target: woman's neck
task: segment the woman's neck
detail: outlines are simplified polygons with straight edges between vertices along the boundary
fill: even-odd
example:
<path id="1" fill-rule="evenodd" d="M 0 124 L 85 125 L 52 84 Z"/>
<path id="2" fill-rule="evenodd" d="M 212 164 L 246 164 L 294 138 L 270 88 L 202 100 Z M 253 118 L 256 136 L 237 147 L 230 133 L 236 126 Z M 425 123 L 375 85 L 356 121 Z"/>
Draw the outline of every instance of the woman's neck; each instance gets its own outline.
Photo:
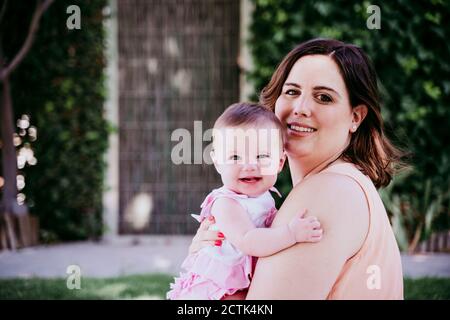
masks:
<path id="1" fill-rule="evenodd" d="M 288 160 L 292 181 L 293 186 L 296 186 L 300 182 L 309 176 L 310 176 L 323 170 L 327 167 L 333 163 L 341 163 L 346 162 L 340 158 L 343 151 L 340 151 L 318 162 L 317 159 L 297 158 L 292 157 L 288 155 Z"/>

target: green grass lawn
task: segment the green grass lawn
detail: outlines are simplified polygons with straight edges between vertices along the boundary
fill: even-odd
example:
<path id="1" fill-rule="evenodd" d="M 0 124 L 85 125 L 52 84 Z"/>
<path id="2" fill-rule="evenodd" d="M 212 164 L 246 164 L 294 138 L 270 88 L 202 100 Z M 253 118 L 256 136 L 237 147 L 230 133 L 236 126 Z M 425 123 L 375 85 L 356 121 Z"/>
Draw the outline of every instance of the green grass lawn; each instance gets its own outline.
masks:
<path id="1" fill-rule="evenodd" d="M 40 278 L 22 279 L 4 279 L 0 280 L 0 299 L 165 299 L 165 294 L 173 277 L 165 274 L 154 274 L 150 275 L 140 275 L 126 276 L 114 278 L 81 278 L 81 289 L 75 289 L 71 290 L 67 289 L 66 279 L 44 279 Z"/>
<path id="2" fill-rule="evenodd" d="M 81 278 L 81 290 L 68 290 L 66 284 L 66 279 L 39 279 L 41 278 L 0 280 L 0 299 L 164 299 L 170 283 L 173 280 L 171 276 L 163 274 L 154 274 L 150 275 L 140 275 L 101 279 L 89 278 Z M 450 299 L 450 278 L 425 278 L 416 280 L 408 279 L 405 280 L 405 299 Z"/>

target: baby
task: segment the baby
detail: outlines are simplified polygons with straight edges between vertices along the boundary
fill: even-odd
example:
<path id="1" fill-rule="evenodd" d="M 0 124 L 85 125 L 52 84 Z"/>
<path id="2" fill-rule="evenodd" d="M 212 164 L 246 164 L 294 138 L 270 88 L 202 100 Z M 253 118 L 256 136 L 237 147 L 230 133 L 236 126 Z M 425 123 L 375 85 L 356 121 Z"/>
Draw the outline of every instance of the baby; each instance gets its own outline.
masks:
<path id="1" fill-rule="evenodd" d="M 220 230 L 224 236 L 223 245 L 206 247 L 187 257 L 181 266 L 184 270 L 171 286 L 171 290 L 167 294 L 167 299 L 186 299 L 219 300 L 240 290 L 248 289 L 252 274 L 252 257 L 262 257 L 269 256 L 300 242 L 317 242 L 321 240 L 322 234 L 318 220 L 314 217 L 303 218 L 306 211 L 301 212 L 287 224 L 269 228 L 276 213 L 275 202 L 269 191 L 273 191 L 279 194 L 274 185 L 286 159 L 283 148 L 284 140 L 284 129 L 274 113 L 258 104 L 244 103 L 230 105 L 214 124 L 211 157 L 217 171 L 221 175 L 223 186 L 212 191 L 202 203 L 200 216 L 193 216 L 200 221 L 214 217 L 216 223 L 209 228 L 213 230 Z"/>

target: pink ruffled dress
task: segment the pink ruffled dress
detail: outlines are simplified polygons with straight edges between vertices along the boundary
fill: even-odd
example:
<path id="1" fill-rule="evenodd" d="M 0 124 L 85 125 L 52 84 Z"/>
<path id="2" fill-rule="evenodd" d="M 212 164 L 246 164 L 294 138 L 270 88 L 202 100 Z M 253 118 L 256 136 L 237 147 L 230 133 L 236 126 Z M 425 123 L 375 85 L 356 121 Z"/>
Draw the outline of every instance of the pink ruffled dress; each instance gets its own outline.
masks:
<path id="1" fill-rule="evenodd" d="M 208 246 L 189 256 L 184 260 L 181 267 L 185 272 L 180 272 L 180 277 L 176 277 L 174 282 L 170 286 L 171 290 L 167 294 L 167 299 L 219 300 L 226 295 L 231 295 L 249 286 L 252 274 L 252 257 L 244 254 L 225 239 L 220 246 Z M 212 215 L 211 208 L 216 199 L 225 197 L 234 199 L 244 207 L 255 226 L 259 228 L 270 226 L 276 213 L 275 202 L 269 191 L 257 197 L 252 197 L 242 194 L 238 194 L 224 187 L 213 190 L 201 205 L 201 215 L 191 215 L 200 222 Z M 212 225 L 209 230 L 217 230 L 217 225 Z M 270 189 L 281 196 L 275 188 Z"/>

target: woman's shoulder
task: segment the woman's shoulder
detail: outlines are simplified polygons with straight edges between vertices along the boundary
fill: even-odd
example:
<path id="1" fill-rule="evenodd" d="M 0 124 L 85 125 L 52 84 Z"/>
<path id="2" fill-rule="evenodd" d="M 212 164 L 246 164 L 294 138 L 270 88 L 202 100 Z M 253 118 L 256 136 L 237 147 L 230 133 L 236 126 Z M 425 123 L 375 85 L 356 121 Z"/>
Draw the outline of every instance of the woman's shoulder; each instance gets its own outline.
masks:
<path id="1" fill-rule="evenodd" d="M 342 244 L 341 248 L 345 247 L 345 255 L 349 257 L 359 250 L 365 239 L 369 229 L 370 214 L 367 198 L 361 186 L 353 179 L 349 176 L 330 171 L 326 171 L 314 175 L 298 184 L 292 191 L 289 196 L 293 204 L 300 208 L 304 208 L 308 209 L 308 213 L 318 218 L 328 238 L 333 242 L 337 242 Z"/>
<path id="2" fill-rule="evenodd" d="M 350 198 L 365 198 L 364 191 L 359 182 L 359 176 L 361 173 L 355 166 L 349 163 L 340 163 L 309 177 L 294 187 L 294 190 L 297 189 L 310 192 L 318 193 L 318 195 L 327 196 L 339 195 L 343 197 L 344 200 Z"/>
<path id="3" fill-rule="evenodd" d="M 360 228 L 364 236 L 369 222 L 369 210 L 368 201 L 362 186 L 351 176 L 328 170 L 314 175 L 296 185 L 289 195 L 290 200 L 295 203 L 300 207 L 310 209 L 311 214 L 316 216 L 327 224 L 335 226 L 341 225 L 343 229 L 354 228 Z"/>
<path id="4" fill-rule="evenodd" d="M 320 212 L 325 211 L 328 218 L 334 211 L 341 211 L 345 209 L 345 213 L 351 214 L 363 210 L 367 210 L 367 200 L 364 191 L 357 181 L 348 176 L 333 172 L 321 172 L 302 181 L 295 186 L 289 194 L 286 200 L 288 203 L 292 202 L 302 207 L 313 207 L 319 209 Z M 343 212 L 336 212 L 337 215 L 343 215 Z"/>
<path id="5" fill-rule="evenodd" d="M 298 186 L 307 189 L 317 187 L 318 185 L 324 188 L 324 192 L 336 190 L 337 191 L 342 190 L 342 192 L 346 191 L 350 191 L 353 196 L 359 195 L 364 197 L 365 190 L 364 186 L 367 179 L 368 179 L 355 164 L 347 162 L 340 162 L 330 166 L 327 168 L 313 175 L 309 176 L 301 182 Z"/>

